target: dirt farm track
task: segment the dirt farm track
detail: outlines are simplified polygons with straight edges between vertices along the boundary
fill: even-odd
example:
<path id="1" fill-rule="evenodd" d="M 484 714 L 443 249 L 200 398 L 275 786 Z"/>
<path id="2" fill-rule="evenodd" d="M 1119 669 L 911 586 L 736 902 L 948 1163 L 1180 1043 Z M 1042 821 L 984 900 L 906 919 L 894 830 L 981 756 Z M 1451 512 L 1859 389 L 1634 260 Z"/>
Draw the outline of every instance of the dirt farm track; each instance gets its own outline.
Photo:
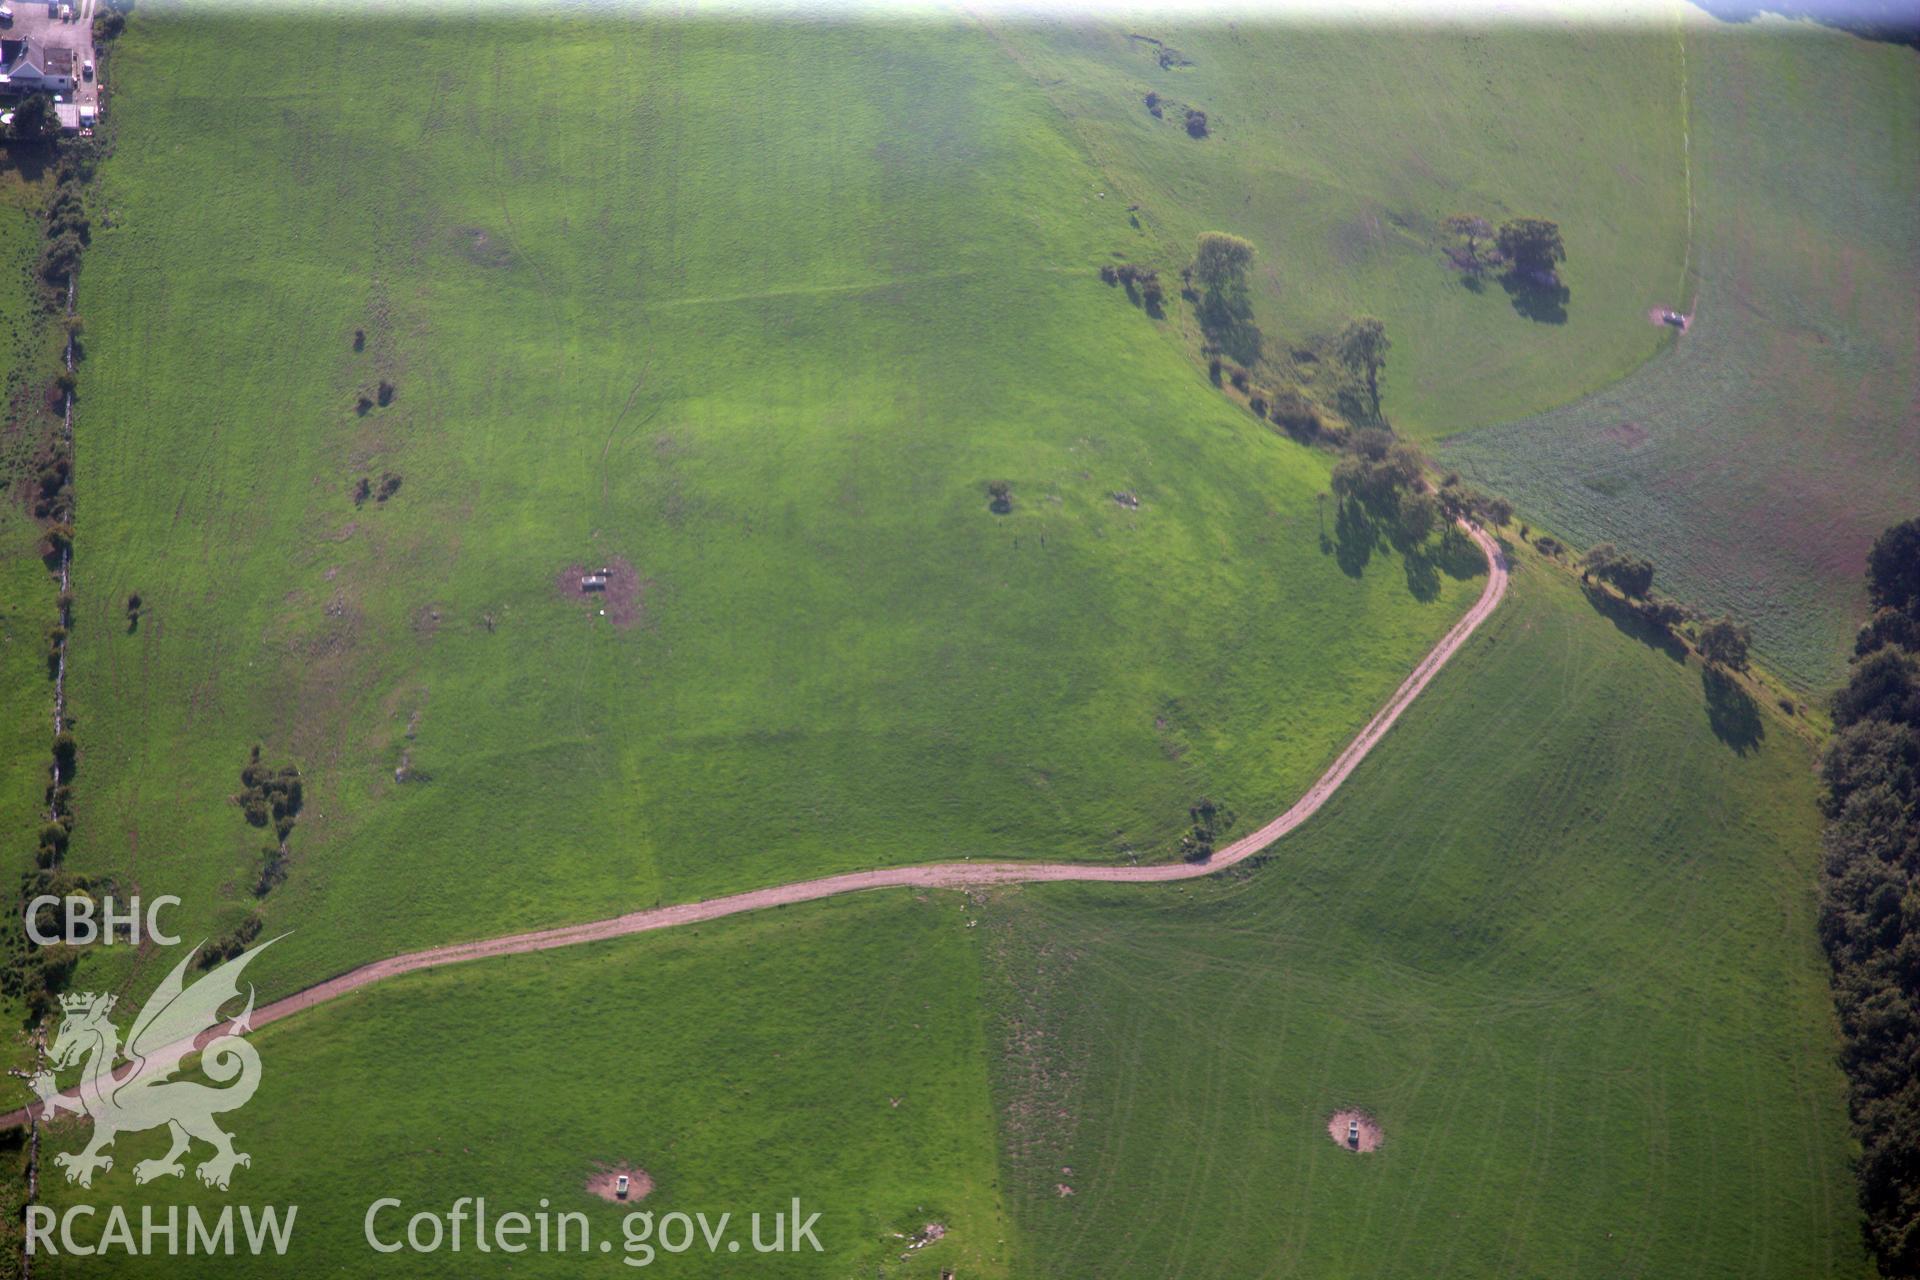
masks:
<path id="1" fill-rule="evenodd" d="M 1490 576 L 1479 598 L 1397 688 L 1393 695 L 1305 793 L 1286 812 L 1220 850 L 1206 862 L 1113 866 L 1033 862 L 947 862 L 846 873 L 763 888 L 701 901 L 650 908 L 607 919 L 432 948 L 372 962 L 255 1009 L 249 1022 L 257 1028 L 381 981 L 423 969 L 500 956 L 553 949 L 708 921 L 728 916 L 856 892 L 896 887 L 953 888 L 1016 883 L 1070 881 L 1158 883 L 1209 876 L 1261 852 L 1304 823 L 1326 803 L 1444 666 L 1500 604 L 1509 583 L 1507 563 L 1494 538 L 1473 525 L 1462 526 L 1487 558 Z M 39 1102 L 0 1116 L 0 1124 L 23 1124 L 43 1108 Z M 230 1023 L 199 1036 L 202 1044 L 232 1028 Z"/>

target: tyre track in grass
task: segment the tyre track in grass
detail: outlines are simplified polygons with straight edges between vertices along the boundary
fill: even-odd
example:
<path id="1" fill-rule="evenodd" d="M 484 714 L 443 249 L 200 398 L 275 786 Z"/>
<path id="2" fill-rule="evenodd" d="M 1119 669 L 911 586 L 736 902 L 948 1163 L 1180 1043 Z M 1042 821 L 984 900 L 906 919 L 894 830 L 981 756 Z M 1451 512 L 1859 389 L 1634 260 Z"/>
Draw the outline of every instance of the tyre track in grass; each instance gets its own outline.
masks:
<path id="1" fill-rule="evenodd" d="M 1441 670 L 1500 604 L 1508 585 L 1508 564 L 1494 538 L 1464 521 L 1460 526 L 1486 556 L 1489 578 L 1479 598 L 1417 665 L 1378 712 L 1298 801 L 1278 817 L 1221 849 L 1205 862 L 1118 866 L 1091 864 L 987 861 L 942 862 L 837 874 L 703 900 L 644 909 L 606 919 L 436 947 L 374 961 L 252 1010 L 249 1026 L 256 1029 L 387 979 L 446 965 L 596 942 L 863 891 L 901 887 L 959 889 L 993 885 L 1047 882 L 1167 883 L 1210 876 L 1258 854 L 1298 828 L 1322 808 Z M 0 1125 L 19 1125 L 37 1117 L 45 1105 L 37 1102 L 0 1116 Z M 232 1022 L 199 1035 L 199 1045 L 240 1028 Z"/>

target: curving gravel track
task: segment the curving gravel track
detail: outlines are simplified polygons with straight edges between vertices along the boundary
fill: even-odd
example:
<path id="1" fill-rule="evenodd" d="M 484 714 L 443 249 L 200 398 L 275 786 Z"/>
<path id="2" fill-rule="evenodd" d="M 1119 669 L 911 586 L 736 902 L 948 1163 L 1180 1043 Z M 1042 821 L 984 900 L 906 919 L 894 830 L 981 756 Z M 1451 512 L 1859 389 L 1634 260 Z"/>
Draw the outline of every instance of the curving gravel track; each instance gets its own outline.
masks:
<path id="1" fill-rule="evenodd" d="M 1272 821 L 1218 851 L 1207 862 L 1126 866 L 1017 862 L 945 862 L 847 873 L 779 885 L 696 902 L 657 907 L 596 921 L 431 948 L 370 963 L 255 1009 L 250 1024 L 257 1028 L 374 983 L 414 971 L 485 958 L 557 948 L 708 921 L 727 916 L 855 892 L 896 887 L 956 888 L 994 884 L 1065 881 L 1160 883 L 1208 876 L 1254 855 L 1297 828 L 1321 808 L 1449 660 L 1500 604 L 1508 585 L 1508 565 L 1493 537 L 1465 522 L 1462 526 L 1487 557 L 1490 577 L 1479 599 L 1410 673 L 1390 699 L 1297 802 Z M 0 1125 L 24 1123 L 42 1107 L 37 1103 L 0 1116 Z M 200 1036 L 201 1044 L 230 1028 L 230 1024 Z"/>

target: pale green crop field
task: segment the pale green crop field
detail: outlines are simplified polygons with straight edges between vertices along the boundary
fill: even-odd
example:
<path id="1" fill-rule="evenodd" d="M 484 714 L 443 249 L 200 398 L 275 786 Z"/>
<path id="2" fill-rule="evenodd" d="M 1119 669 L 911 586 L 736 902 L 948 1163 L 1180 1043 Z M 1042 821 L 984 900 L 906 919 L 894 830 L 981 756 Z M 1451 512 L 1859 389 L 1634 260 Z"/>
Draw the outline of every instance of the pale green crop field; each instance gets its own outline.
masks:
<path id="1" fill-rule="evenodd" d="M 1654 558 L 1661 587 L 1702 607 L 1747 619 L 1766 659 L 1799 686 L 1818 689 L 1840 680 L 1865 603 L 1861 575 L 1866 549 L 1883 527 L 1913 515 L 1920 481 L 1920 241 L 1914 211 L 1920 204 L 1920 85 L 1913 51 L 1822 29 L 1772 22 L 1730 29 L 1702 18 L 1687 25 L 1696 211 L 1693 324 L 1669 351 L 1632 377 L 1566 409 L 1446 441 L 1442 458 L 1581 545 L 1610 539 Z"/>

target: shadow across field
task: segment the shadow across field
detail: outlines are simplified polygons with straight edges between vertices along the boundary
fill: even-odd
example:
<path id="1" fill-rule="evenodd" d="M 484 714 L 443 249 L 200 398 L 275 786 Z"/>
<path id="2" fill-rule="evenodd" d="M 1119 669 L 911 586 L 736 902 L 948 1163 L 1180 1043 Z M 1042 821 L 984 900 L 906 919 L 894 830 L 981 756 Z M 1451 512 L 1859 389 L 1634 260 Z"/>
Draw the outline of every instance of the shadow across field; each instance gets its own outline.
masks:
<path id="1" fill-rule="evenodd" d="M 1670 630 L 1641 615 L 1630 602 L 1592 583 L 1582 583 L 1582 592 L 1593 609 L 1611 622 L 1618 630 L 1675 661 L 1684 663 L 1689 652 L 1685 643 Z"/>
<path id="2" fill-rule="evenodd" d="M 1195 316 L 1209 341 L 1220 351 L 1242 365 L 1251 368 L 1261 360 L 1265 337 L 1254 321 L 1250 298 L 1243 296 L 1228 297 L 1218 290 L 1208 290 L 1194 298 Z"/>
<path id="3" fill-rule="evenodd" d="M 1486 573 L 1486 561 L 1468 539 L 1456 529 L 1450 527 L 1437 541 L 1401 546 L 1397 540 L 1395 545 L 1402 555 L 1408 590 L 1419 602 L 1428 603 L 1439 597 L 1443 577 L 1461 581 Z"/>
<path id="4" fill-rule="evenodd" d="M 58 161 L 58 153 L 53 145 L 14 141 L 0 144 L 0 176 L 12 176 L 25 183 L 39 182 Z"/>
<path id="5" fill-rule="evenodd" d="M 1715 735 L 1738 755 L 1745 755 L 1758 748 L 1765 735 L 1764 725 L 1755 702 L 1735 680 L 1723 672 L 1711 667 L 1702 670 L 1702 682 L 1709 724 Z"/>
<path id="6" fill-rule="evenodd" d="M 1374 550 L 1383 541 L 1380 529 L 1366 509 L 1359 502 L 1341 501 L 1337 507 L 1332 548 L 1336 561 L 1342 572 L 1353 578 L 1360 577 L 1371 560 Z"/>
<path id="7" fill-rule="evenodd" d="M 1544 276 L 1513 270 L 1500 276 L 1500 282 L 1516 312 L 1537 323 L 1560 325 L 1566 323 L 1568 318 L 1567 305 L 1570 301 L 1570 288 L 1553 275 Z"/>
<path id="8" fill-rule="evenodd" d="M 1350 500 L 1338 504 L 1332 538 L 1320 532 L 1321 553 L 1333 555 L 1342 572 L 1355 579 L 1361 577 L 1377 551 L 1390 550 L 1400 555 L 1410 595 L 1425 604 L 1439 597 L 1443 577 L 1461 581 L 1486 572 L 1486 562 L 1466 536 L 1451 527 L 1437 540 L 1414 541 L 1403 536 L 1391 510 Z"/>

